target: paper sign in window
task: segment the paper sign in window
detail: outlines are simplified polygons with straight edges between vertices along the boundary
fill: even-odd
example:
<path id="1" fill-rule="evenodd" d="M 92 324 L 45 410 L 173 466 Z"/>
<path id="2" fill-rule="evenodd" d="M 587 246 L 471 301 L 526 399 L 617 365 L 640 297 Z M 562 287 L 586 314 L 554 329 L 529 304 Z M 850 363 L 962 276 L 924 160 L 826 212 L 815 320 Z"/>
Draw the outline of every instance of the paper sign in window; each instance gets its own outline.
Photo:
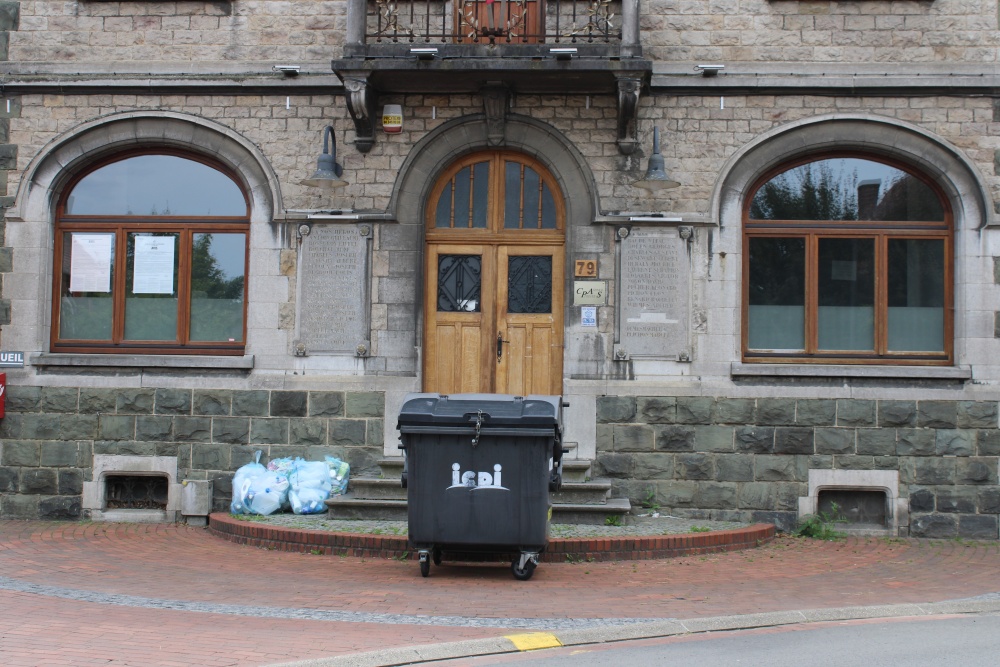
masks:
<path id="1" fill-rule="evenodd" d="M 77 233 L 72 235 L 72 241 L 69 291 L 75 293 L 92 293 L 96 292 L 107 293 L 111 292 L 111 267 L 113 234 L 83 234 Z"/>
<path id="2" fill-rule="evenodd" d="M 132 294 L 172 294 L 174 281 L 174 236 L 160 237 L 136 236 L 135 241 L 134 272 Z"/>

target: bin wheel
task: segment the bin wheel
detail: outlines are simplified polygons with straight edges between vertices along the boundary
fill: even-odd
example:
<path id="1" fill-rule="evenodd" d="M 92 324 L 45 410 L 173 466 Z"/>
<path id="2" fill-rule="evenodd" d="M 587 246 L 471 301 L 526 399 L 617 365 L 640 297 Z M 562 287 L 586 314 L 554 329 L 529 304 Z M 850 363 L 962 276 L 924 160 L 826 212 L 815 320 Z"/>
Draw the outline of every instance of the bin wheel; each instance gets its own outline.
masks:
<path id="1" fill-rule="evenodd" d="M 422 560 L 419 562 L 421 575 L 425 578 L 429 576 L 430 570 L 430 564 L 429 560 Z"/>
<path id="2" fill-rule="evenodd" d="M 440 566 L 442 561 L 442 552 L 441 548 L 435 547 L 432 551 L 432 559 L 435 566 Z"/>
<path id="3" fill-rule="evenodd" d="M 531 561 L 526 562 L 523 569 L 519 567 L 519 558 L 515 557 L 511 565 L 513 576 L 520 581 L 526 581 L 531 578 L 536 567 L 535 563 Z"/>

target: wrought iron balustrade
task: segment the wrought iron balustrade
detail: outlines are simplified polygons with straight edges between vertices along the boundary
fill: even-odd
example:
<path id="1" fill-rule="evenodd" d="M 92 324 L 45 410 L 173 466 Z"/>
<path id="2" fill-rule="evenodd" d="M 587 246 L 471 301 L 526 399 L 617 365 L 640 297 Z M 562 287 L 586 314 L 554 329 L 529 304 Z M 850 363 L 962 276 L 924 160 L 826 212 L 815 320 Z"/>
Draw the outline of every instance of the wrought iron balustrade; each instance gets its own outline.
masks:
<path id="1" fill-rule="evenodd" d="M 623 0 L 374 0 L 367 3 L 363 35 L 367 44 L 466 44 L 470 45 L 509 44 L 618 44 L 622 41 L 623 25 L 620 20 Z"/>

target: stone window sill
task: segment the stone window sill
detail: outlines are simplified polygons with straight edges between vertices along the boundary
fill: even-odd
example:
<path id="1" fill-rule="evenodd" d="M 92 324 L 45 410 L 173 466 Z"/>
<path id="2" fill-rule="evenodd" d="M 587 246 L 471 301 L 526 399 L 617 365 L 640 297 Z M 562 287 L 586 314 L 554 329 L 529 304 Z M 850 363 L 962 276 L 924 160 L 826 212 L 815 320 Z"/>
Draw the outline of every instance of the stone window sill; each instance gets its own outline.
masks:
<path id="1" fill-rule="evenodd" d="M 731 376 L 736 377 L 844 378 L 879 379 L 934 380 L 963 381 L 972 379 L 971 368 L 966 366 L 884 366 L 862 365 L 817 365 L 795 364 L 748 364 L 736 362 L 731 365 Z"/>
<path id="2" fill-rule="evenodd" d="M 254 355 L 232 356 L 169 355 L 127 355 L 38 353 L 30 356 L 30 365 L 41 367 L 106 367 L 148 369 L 190 369 L 213 370 L 251 370 L 254 366 Z"/>

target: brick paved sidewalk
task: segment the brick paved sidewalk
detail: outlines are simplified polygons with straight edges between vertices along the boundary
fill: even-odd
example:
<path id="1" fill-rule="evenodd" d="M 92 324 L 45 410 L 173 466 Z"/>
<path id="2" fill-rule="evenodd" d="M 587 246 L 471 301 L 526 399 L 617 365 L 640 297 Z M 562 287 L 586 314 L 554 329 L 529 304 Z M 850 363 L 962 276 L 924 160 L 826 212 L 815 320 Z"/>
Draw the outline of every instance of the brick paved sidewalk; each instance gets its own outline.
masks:
<path id="1" fill-rule="evenodd" d="M 544 629 L 560 623 L 601 623 L 600 619 L 678 619 L 787 610 L 940 601 L 1000 592 L 1000 543 L 855 538 L 833 543 L 782 537 L 759 549 L 660 561 L 543 563 L 529 582 L 515 582 L 504 565 L 445 564 L 423 580 L 414 561 L 358 559 L 269 551 L 236 545 L 210 536 L 205 530 L 178 525 L 0 522 L 0 665 L 73 665 L 258 665 L 411 645 L 504 635 L 512 629 Z"/>

